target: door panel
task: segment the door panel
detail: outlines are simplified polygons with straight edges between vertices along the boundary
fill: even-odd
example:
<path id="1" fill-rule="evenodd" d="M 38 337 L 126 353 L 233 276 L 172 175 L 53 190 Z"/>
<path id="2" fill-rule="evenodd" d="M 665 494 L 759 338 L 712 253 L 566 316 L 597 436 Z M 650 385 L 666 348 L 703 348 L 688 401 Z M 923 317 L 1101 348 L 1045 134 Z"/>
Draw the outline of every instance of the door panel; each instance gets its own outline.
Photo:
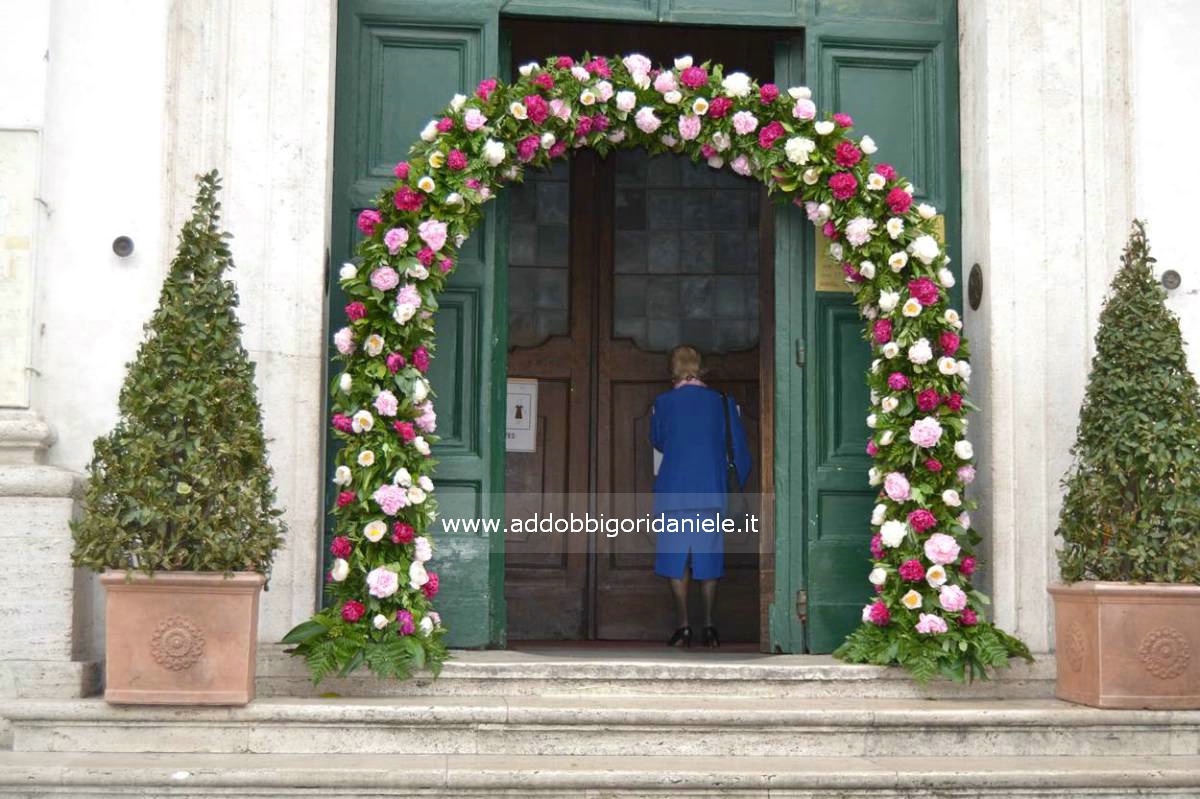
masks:
<path id="1" fill-rule="evenodd" d="M 392 182 L 392 166 L 402 159 L 429 117 L 444 107 L 454 92 L 469 93 L 479 80 L 498 71 L 498 17 L 494 4 L 442 4 L 433 15 L 428 4 L 417 0 L 344 0 L 339 3 L 333 202 L 332 262 L 350 260 L 357 237 L 351 220 Z M 465 244 L 437 314 L 437 351 L 429 375 L 437 396 L 441 442 L 436 446 L 438 491 L 442 517 L 493 517 L 499 513 L 495 499 L 503 480 L 503 428 L 493 424 L 495 405 L 503 403 L 503 372 L 503 326 L 495 326 L 496 303 L 503 300 L 503 269 L 496 269 L 496 220 L 493 212 Z M 444 582 L 437 604 L 450 630 L 448 644 L 463 648 L 500 642 L 503 628 L 502 573 L 491 565 L 502 543 L 484 534 L 451 536 L 438 531 L 437 567 Z M 344 303 L 334 268 L 329 283 L 331 313 L 338 315 Z M 332 439 L 325 464 L 332 470 Z M 498 365 L 494 348 L 498 336 L 500 341 Z"/>

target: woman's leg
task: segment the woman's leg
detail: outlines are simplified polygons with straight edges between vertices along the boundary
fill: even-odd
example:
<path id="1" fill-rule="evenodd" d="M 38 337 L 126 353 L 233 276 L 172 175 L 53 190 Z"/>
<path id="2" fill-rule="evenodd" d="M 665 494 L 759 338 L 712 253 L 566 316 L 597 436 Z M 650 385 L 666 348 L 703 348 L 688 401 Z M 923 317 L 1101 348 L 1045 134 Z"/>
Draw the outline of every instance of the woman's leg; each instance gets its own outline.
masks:
<path id="1" fill-rule="evenodd" d="M 709 627 L 714 626 L 713 621 L 718 579 L 707 579 L 701 581 L 701 587 L 704 603 L 704 613 L 705 615 L 704 626 Z"/>
<path id="2" fill-rule="evenodd" d="M 688 570 L 685 566 L 682 578 L 668 578 L 675 603 L 679 628 L 689 627 L 688 610 L 688 591 L 690 583 Z"/>

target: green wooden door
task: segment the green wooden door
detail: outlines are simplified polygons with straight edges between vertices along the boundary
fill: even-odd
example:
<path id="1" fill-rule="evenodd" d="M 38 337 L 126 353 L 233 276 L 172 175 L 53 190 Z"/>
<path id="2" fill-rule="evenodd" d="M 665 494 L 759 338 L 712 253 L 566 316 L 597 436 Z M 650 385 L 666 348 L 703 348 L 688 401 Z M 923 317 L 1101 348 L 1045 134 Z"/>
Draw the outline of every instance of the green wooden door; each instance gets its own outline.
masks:
<path id="1" fill-rule="evenodd" d="M 339 0 L 331 259 L 335 265 L 351 257 L 357 237 L 354 219 L 392 180 L 393 165 L 403 158 L 429 118 L 444 107 L 455 93 L 470 94 L 481 79 L 498 73 L 498 2 L 399 0 Z M 435 449 L 441 516 L 455 518 L 500 518 L 504 457 L 502 419 L 505 365 L 504 270 L 496 268 L 496 219 L 493 213 L 464 245 L 452 280 L 439 301 L 436 354 L 430 374 L 437 397 L 441 441 Z M 442 532 L 437 536 L 437 565 L 444 587 L 437 604 L 450 629 L 449 644 L 460 648 L 502 643 L 504 624 L 502 535 L 450 536 Z M 334 267 L 329 282 L 331 315 L 339 320 L 343 303 Z"/>
<path id="2" fill-rule="evenodd" d="M 876 492 L 866 481 L 871 459 L 866 455 L 868 392 L 863 378 L 872 356 L 862 337 L 862 323 L 834 265 L 817 256 L 817 235 L 792 209 L 778 232 L 777 253 L 798 246 L 803 255 L 798 275 L 781 276 L 782 301 L 790 307 L 787 335 L 778 348 L 780 409 L 789 408 L 792 420 L 777 461 L 788 466 L 777 486 L 781 515 L 777 517 L 781 554 L 787 551 L 788 588 L 778 584 L 772 620 L 780 649 L 797 652 L 801 626 L 807 652 L 824 653 L 833 650 L 859 622 L 859 613 L 867 594 L 869 519 Z M 914 183 L 917 200 L 931 203 L 943 213 L 951 257 L 958 256 L 959 209 L 956 3 L 952 0 L 811 0 L 806 29 L 803 82 L 812 88 L 819 109 L 852 114 L 856 136 L 869 135 L 880 145 L 874 159 L 889 162 Z M 790 80 L 799 69 L 795 48 L 780 54 L 780 65 Z M 802 348 L 804 366 L 797 366 L 797 347 Z M 806 625 L 797 617 L 806 611 Z"/>

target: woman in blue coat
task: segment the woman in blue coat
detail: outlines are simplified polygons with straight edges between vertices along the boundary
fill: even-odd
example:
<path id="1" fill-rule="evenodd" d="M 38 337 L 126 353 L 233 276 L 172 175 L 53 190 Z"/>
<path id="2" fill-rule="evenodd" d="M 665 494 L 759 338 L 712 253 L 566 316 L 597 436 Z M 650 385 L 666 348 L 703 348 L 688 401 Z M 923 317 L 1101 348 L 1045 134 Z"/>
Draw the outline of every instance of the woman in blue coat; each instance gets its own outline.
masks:
<path id="1" fill-rule="evenodd" d="M 663 455 L 654 483 L 654 513 L 660 526 L 657 535 L 655 573 L 668 579 L 675 602 L 679 625 L 667 645 L 691 646 L 692 632 L 688 617 L 689 561 L 691 578 L 701 582 L 705 616 L 702 641 L 708 646 L 719 646 L 719 637 L 713 621 L 717 582 L 724 574 L 724 534 L 719 523 L 728 505 L 728 439 L 732 445 L 732 456 L 739 487 L 744 486 L 750 472 L 751 458 L 737 402 L 702 383 L 701 357 L 693 347 L 681 346 L 671 352 L 671 369 L 674 387 L 655 398 L 651 422 L 651 444 Z"/>

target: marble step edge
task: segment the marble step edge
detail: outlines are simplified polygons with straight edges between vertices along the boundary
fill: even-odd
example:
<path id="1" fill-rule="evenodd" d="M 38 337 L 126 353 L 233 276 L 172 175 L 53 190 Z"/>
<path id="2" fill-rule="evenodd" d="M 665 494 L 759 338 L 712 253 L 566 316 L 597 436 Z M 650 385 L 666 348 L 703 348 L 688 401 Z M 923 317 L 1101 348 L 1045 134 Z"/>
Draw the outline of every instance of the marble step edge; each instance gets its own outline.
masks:
<path id="1" fill-rule="evenodd" d="M 974 701 L 968 700 L 797 700 L 785 704 L 771 698 L 751 697 L 671 696 L 669 700 L 641 696 L 618 697 L 608 695 L 551 697 L 414 697 L 379 700 L 347 699 L 261 699 L 243 707 L 112 706 L 97 698 L 69 700 L 23 700 L 12 702 L 2 712 L 18 733 L 21 728 L 53 726 L 201 726 L 268 725 L 423 727 L 466 725 L 534 725 L 573 727 L 604 726 L 736 728 L 755 727 L 856 728 L 957 727 L 962 729 L 1012 727 L 1045 728 L 1184 728 L 1200 732 L 1200 710 L 1101 710 L 1053 700 Z"/>
<path id="2" fill-rule="evenodd" d="M 1120 790 L 1200 790 L 1200 756 L 942 758 L 800 757 L 669 757 L 422 755 L 401 757 L 368 755 L 148 755 L 0 753 L 0 796 L 18 790 L 30 796 L 35 786 L 79 796 L 84 789 L 161 789 L 193 795 L 226 789 L 252 795 L 268 789 L 324 789 L 320 795 L 381 796 L 396 788 L 453 790 L 457 796 L 519 788 L 522 795 L 580 789 L 641 790 L 676 797 L 689 790 L 732 796 L 734 791 L 813 791 L 826 796 L 841 790 L 937 791 L 970 788 L 1004 796 L 1015 790 L 1062 791 L 1102 790 L 1109 796 Z"/>

